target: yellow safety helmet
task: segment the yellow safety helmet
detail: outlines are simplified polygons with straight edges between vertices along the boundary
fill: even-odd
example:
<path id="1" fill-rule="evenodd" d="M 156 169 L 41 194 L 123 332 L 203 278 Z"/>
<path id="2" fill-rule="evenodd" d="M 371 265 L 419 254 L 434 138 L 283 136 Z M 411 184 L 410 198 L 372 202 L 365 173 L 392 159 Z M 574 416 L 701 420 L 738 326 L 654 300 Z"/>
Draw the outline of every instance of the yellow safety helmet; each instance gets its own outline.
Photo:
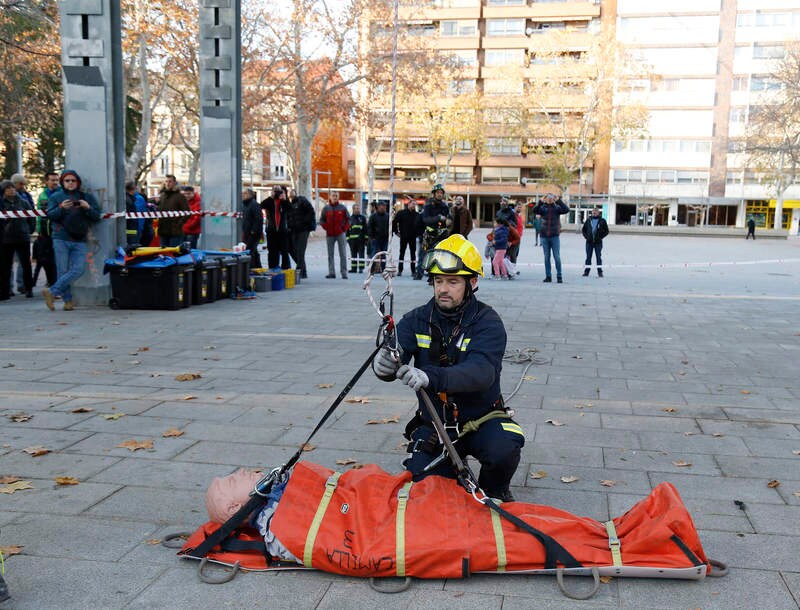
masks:
<path id="1" fill-rule="evenodd" d="M 423 269 L 430 274 L 461 275 L 467 276 L 484 275 L 482 258 L 476 246 L 459 234 L 454 234 L 435 245 L 432 250 L 428 252 L 423 260 Z"/>

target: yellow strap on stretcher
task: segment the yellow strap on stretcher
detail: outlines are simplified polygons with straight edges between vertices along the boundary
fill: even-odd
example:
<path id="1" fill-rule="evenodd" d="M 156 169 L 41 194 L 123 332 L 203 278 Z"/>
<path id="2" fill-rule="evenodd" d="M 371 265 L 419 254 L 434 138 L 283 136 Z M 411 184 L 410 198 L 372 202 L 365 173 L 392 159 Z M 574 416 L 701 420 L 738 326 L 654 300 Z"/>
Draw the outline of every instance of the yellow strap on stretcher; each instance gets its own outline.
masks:
<path id="1" fill-rule="evenodd" d="M 338 484 L 338 480 L 341 475 L 341 472 L 334 472 L 327 481 L 325 491 L 321 499 L 315 515 L 308 532 L 304 548 L 303 563 L 305 567 L 312 568 L 312 559 L 315 540 L 331 498 Z"/>
<path id="2" fill-rule="evenodd" d="M 506 548 L 503 529 L 500 515 L 495 510 L 490 510 L 490 512 L 495 539 L 497 556 L 497 572 L 505 572 L 507 564 Z"/>
<path id="3" fill-rule="evenodd" d="M 623 565 L 621 553 L 621 543 L 617 535 L 614 523 L 611 520 L 604 523 L 609 539 L 609 547 L 612 555 L 613 565 L 616 567 L 622 567 Z"/>
<path id="4" fill-rule="evenodd" d="M 409 481 L 398 491 L 398 502 L 396 516 L 396 571 L 398 577 L 406 577 L 405 571 L 406 567 L 405 560 L 405 514 L 411 486 L 413 482 Z"/>

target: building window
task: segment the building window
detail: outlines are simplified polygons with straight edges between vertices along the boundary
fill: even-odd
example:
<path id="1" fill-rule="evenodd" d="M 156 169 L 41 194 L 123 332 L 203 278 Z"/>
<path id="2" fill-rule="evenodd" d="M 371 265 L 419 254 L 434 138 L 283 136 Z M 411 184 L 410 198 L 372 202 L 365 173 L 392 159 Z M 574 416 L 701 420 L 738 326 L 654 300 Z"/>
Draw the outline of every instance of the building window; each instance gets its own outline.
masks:
<path id="1" fill-rule="evenodd" d="M 440 32 L 442 37 L 460 37 L 475 36 L 477 32 L 477 20 L 444 20 L 440 22 Z"/>
<path id="2" fill-rule="evenodd" d="M 487 0 L 487 6 L 518 6 L 526 4 L 526 0 Z"/>
<path id="3" fill-rule="evenodd" d="M 705 184 L 708 180 L 708 172 L 696 171 L 691 171 L 677 170 L 677 184 Z"/>
<path id="4" fill-rule="evenodd" d="M 748 88 L 748 75 L 743 75 L 741 76 L 734 76 L 732 83 L 732 91 L 746 91 Z"/>
<path id="5" fill-rule="evenodd" d="M 515 65 L 520 66 L 524 64 L 524 49 L 491 49 L 485 51 L 484 66 L 496 66 Z"/>
<path id="6" fill-rule="evenodd" d="M 728 140 L 727 152 L 733 154 L 745 152 L 746 146 L 745 141 L 741 140 Z"/>
<path id="7" fill-rule="evenodd" d="M 521 146 L 521 142 L 519 138 L 487 138 L 487 148 L 490 154 L 495 155 L 520 155 Z"/>
<path id="8" fill-rule="evenodd" d="M 755 44 L 753 47 L 753 53 L 752 57 L 755 59 L 781 59 L 784 57 L 785 49 L 783 45 Z"/>
<path id="9" fill-rule="evenodd" d="M 487 19 L 487 25 L 486 36 L 519 36 L 524 34 L 525 24 L 525 19 Z"/>
<path id="10" fill-rule="evenodd" d="M 406 22 L 407 32 L 409 36 L 420 37 L 433 37 L 437 32 L 437 28 L 433 21 L 420 21 L 418 22 Z"/>
<path id="11" fill-rule="evenodd" d="M 752 76 L 750 84 L 750 91 L 776 91 L 782 88 L 781 82 L 771 77 L 766 77 Z"/>
<path id="12" fill-rule="evenodd" d="M 448 84 L 447 95 L 455 96 L 475 91 L 476 81 L 475 79 L 453 79 Z"/>
<path id="13" fill-rule="evenodd" d="M 504 95 L 508 94 L 515 95 L 521 95 L 523 92 L 523 83 L 522 79 L 484 79 L 484 93 L 487 95 Z"/>
<path id="14" fill-rule="evenodd" d="M 471 183 L 473 175 L 471 168 L 456 167 L 458 168 L 451 168 L 446 174 L 445 182 L 468 184 Z"/>
<path id="15" fill-rule="evenodd" d="M 747 114 L 747 108 L 743 107 L 735 107 L 730 109 L 730 123 L 734 124 L 739 123 L 745 123 Z"/>
<path id="16" fill-rule="evenodd" d="M 458 50 L 456 51 L 451 51 L 450 56 L 458 63 L 460 67 L 473 67 L 477 66 L 477 51 L 471 50 Z"/>
<path id="17" fill-rule="evenodd" d="M 518 183 L 520 179 L 520 168 L 516 167 L 484 167 L 482 170 L 482 183 L 489 184 L 501 184 Z"/>

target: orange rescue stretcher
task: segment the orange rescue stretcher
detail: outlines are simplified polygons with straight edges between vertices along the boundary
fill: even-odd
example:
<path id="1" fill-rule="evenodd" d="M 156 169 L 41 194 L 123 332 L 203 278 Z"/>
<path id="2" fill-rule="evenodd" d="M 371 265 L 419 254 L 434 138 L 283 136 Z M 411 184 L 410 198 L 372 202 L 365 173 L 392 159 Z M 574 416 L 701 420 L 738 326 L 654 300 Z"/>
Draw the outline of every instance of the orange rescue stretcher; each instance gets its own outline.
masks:
<path id="1" fill-rule="evenodd" d="M 255 550 L 247 550 L 247 541 L 259 541 L 259 532 L 245 528 L 236 533 L 240 544 L 208 553 L 210 561 L 249 570 L 305 568 L 358 577 L 462 578 L 477 573 L 556 574 L 563 590 L 562 575 L 593 575 L 597 586 L 599 576 L 695 579 L 726 574 L 725 564 L 707 559 L 691 517 L 674 486 L 664 482 L 622 516 L 607 522 L 577 516 L 553 507 L 521 502 L 502 503 L 502 507 L 554 541 L 578 564 L 565 565 L 547 556 L 545 545 L 477 500 L 455 480 L 434 476 L 412 483 L 410 473 L 391 475 L 374 465 L 340 473 L 310 462 L 297 462 L 270 524 L 270 530 L 303 565 L 277 562 Z M 191 551 L 220 526 L 210 521 L 197 530 L 186 542 L 178 555 L 191 559 Z"/>

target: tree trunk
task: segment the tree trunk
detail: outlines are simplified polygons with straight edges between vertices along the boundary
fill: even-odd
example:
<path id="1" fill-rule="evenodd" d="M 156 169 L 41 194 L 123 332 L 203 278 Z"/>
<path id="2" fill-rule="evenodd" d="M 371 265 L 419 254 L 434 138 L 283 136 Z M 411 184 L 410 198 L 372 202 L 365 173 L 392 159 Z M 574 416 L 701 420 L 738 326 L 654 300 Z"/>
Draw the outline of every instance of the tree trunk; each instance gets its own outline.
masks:
<path id="1" fill-rule="evenodd" d="M 125 164 L 125 174 L 126 180 L 137 179 L 139 172 L 139 167 L 145 155 L 150 138 L 152 118 L 151 99 L 151 92 L 147 69 L 146 42 L 144 36 L 140 36 L 138 54 L 139 77 L 141 85 L 141 97 L 142 115 L 140 129 L 135 142 Z"/>

